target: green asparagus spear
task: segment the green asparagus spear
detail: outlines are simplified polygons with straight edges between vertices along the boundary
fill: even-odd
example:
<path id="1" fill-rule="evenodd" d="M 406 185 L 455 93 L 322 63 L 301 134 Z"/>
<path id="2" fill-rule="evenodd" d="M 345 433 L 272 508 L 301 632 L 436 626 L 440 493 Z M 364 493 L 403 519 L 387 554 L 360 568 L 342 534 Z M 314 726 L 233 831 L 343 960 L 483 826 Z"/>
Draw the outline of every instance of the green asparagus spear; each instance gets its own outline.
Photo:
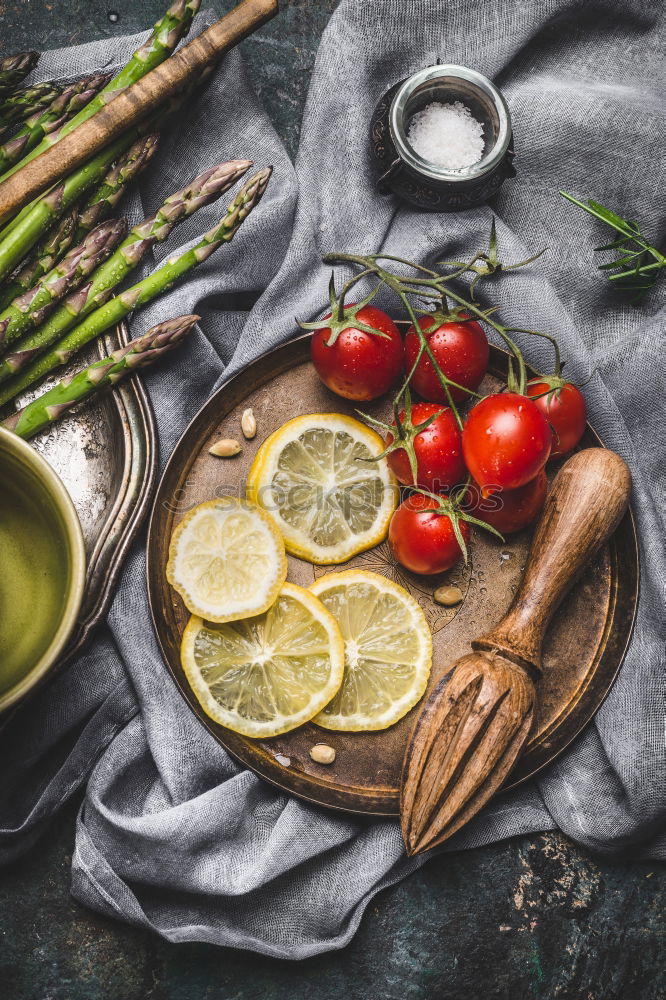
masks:
<path id="1" fill-rule="evenodd" d="M 144 335 L 132 341 L 126 346 L 115 351 L 108 357 L 93 363 L 81 371 L 64 379 L 45 393 L 6 419 L 1 425 L 27 440 L 45 427 L 56 421 L 74 406 L 99 392 L 108 386 L 114 386 L 139 368 L 152 364 L 168 351 L 178 346 L 200 318 L 193 314 L 178 317 L 155 326 Z"/>
<path id="2" fill-rule="evenodd" d="M 109 299 L 113 291 L 138 265 L 152 245 L 165 239 L 179 221 L 189 216 L 200 207 L 215 200 L 231 187 L 251 167 L 251 161 L 237 160 L 224 163 L 205 172 L 180 191 L 168 197 L 156 215 L 135 226 L 110 259 L 97 269 L 90 282 L 66 298 L 50 317 L 35 330 L 13 345 L 12 352 L 0 362 L 0 383 L 14 376 L 82 320 Z"/>
<path id="3" fill-rule="evenodd" d="M 86 106 L 109 78 L 109 74 L 98 74 L 73 83 L 51 102 L 47 108 L 29 117 L 24 126 L 10 139 L 0 147 L 0 176 L 21 159 L 48 134 L 55 134 L 74 113 Z"/>
<path id="4" fill-rule="evenodd" d="M 37 244 L 20 270 L 0 292 L 0 310 L 4 309 L 18 296 L 32 288 L 38 280 L 58 263 L 70 247 L 79 244 L 95 226 L 108 217 L 121 200 L 129 184 L 146 166 L 156 151 L 159 136 L 151 135 L 140 139 L 124 154 L 95 189 L 82 209 L 73 208 L 49 230 L 43 240 Z"/>
<path id="5" fill-rule="evenodd" d="M 13 226 L 0 241 L 0 282 L 4 279 L 20 261 L 24 259 L 45 231 L 96 183 L 104 176 L 112 164 L 136 139 L 145 130 L 145 126 L 136 126 L 121 136 L 95 157 L 62 181 L 44 196 L 29 206 L 28 211 L 20 215 Z"/>
<path id="6" fill-rule="evenodd" d="M 75 290 L 103 261 L 107 259 L 127 232 L 127 223 L 123 220 L 109 220 L 102 223 L 86 236 L 82 244 L 70 250 L 63 259 L 30 290 L 17 298 L 0 314 L 0 344 L 4 348 L 40 323 L 55 306 L 67 293 Z"/>
<path id="7" fill-rule="evenodd" d="M 126 65 L 104 88 L 97 96 L 63 126 L 57 134 L 46 136 L 20 163 L 13 166 L 4 176 L 4 180 L 91 117 L 114 98 L 123 90 L 141 78 L 165 60 L 174 50 L 182 38 L 187 35 L 193 18 L 200 8 L 201 0 L 174 0 L 171 6 L 160 20 L 156 23 L 148 40 L 135 52 Z"/>
<path id="8" fill-rule="evenodd" d="M 75 236 L 76 243 L 98 223 L 109 216 L 122 199 L 131 181 L 142 172 L 154 156 L 159 144 L 159 134 L 153 134 L 141 138 L 131 146 L 104 178 L 101 184 L 94 189 L 80 211 Z"/>
<path id="9" fill-rule="evenodd" d="M 0 405 L 3 405 L 36 381 L 68 361 L 80 349 L 103 332 L 116 324 L 136 309 L 146 304 L 163 292 L 169 289 L 186 274 L 209 257 L 221 244 L 230 242 L 244 221 L 262 197 L 273 169 L 269 167 L 260 171 L 248 181 L 228 207 L 225 217 L 193 247 L 177 257 L 171 257 L 151 275 L 101 306 L 18 376 L 10 380 L 0 392 Z"/>
<path id="10" fill-rule="evenodd" d="M 23 122 L 46 107 L 62 93 L 64 86 L 53 82 L 37 84 L 17 91 L 6 99 L 0 106 L 0 130 L 5 131 L 9 126 Z"/>
<path id="11" fill-rule="evenodd" d="M 39 59 L 39 53 L 33 51 L 20 53 L 6 57 L 0 61 L 0 101 L 9 95 L 35 67 Z"/>
<path id="12" fill-rule="evenodd" d="M 133 137 L 146 134 L 148 130 L 157 131 L 173 116 L 192 95 L 202 88 L 214 72 L 215 66 L 210 65 L 199 73 L 196 79 L 179 93 L 170 97 L 166 103 L 140 126 L 134 127 L 129 134 Z M 7 237 L 25 218 L 42 198 L 40 197 L 27 205 L 0 230 L 0 246 Z M 22 165 L 23 161 L 6 173 L 7 177 Z M 0 283 L 3 278 L 0 274 Z M 31 153 L 26 161 L 31 158 Z"/>

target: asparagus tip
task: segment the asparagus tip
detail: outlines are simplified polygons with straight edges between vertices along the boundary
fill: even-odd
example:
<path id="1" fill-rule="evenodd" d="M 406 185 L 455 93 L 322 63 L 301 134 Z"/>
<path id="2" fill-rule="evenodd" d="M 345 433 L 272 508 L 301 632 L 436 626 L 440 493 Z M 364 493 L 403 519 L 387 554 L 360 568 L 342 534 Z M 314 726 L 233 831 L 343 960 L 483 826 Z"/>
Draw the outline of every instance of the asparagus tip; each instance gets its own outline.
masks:
<path id="1" fill-rule="evenodd" d="M 177 346 L 192 329 L 201 317 L 195 314 L 187 314 L 170 319 L 154 326 L 141 336 L 114 353 L 113 357 L 115 361 L 123 359 L 128 368 L 139 368 L 151 363 L 163 353 Z"/>

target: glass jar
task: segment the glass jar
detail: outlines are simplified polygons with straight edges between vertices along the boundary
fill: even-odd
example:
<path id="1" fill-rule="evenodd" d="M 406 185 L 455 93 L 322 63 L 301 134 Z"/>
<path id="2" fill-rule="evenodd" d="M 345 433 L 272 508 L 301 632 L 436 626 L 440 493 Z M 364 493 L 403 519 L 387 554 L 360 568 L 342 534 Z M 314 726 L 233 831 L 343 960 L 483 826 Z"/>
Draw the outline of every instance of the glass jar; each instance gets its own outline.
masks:
<path id="1" fill-rule="evenodd" d="M 507 177 L 515 176 L 511 118 L 507 103 L 498 88 L 482 74 L 462 66 L 452 65 L 437 65 L 423 69 L 397 84 L 386 93 L 375 109 L 371 125 L 371 147 L 379 174 L 377 185 L 382 194 L 392 192 L 416 207 L 434 211 L 455 211 L 484 203 L 494 195 Z M 410 144 L 407 136 L 412 116 L 432 102 L 449 103 L 460 100 L 483 126 L 484 150 L 482 158 L 475 164 L 454 169 L 440 166 L 422 158 Z"/>

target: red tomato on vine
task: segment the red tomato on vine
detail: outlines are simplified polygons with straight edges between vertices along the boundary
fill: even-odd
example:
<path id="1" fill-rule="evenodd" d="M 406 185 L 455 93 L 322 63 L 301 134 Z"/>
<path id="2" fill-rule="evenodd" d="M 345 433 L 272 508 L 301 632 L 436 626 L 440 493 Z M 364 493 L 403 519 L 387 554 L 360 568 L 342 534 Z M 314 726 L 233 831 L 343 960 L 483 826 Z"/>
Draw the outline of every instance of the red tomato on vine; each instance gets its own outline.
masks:
<path id="1" fill-rule="evenodd" d="M 461 560 L 465 554 L 456 535 L 453 517 L 441 511 L 437 498 L 416 494 L 403 501 L 393 515 L 389 528 L 389 540 L 394 557 L 405 568 L 417 574 L 426 575 L 437 574 L 449 569 Z M 461 519 L 458 523 L 459 532 L 466 548 L 470 535 L 470 525 Z"/>
<path id="2" fill-rule="evenodd" d="M 473 390 L 477 388 L 487 371 L 489 358 L 489 344 L 482 326 L 463 312 L 458 312 L 452 320 L 442 313 L 437 313 L 420 317 L 418 323 L 426 338 L 429 347 L 443 374 L 458 385 Z M 436 402 L 448 402 L 447 397 L 431 360 L 425 351 L 421 355 L 410 381 L 411 386 L 426 400 Z M 404 343 L 404 364 L 406 373 L 411 371 L 419 352 L 421 338 L 412 324 L 407 331 Z M 464 401 L 468 395 L 464 390 L 450 386 L 449 391 L 454 402 Z"/>
<path id="3" fill-rule="evenodd" d="M 399 415 L 399 433 L 396 433 L 396 421 L 386 433 L 387 458 L 389 466 L 400 483 L 404 485 L 414 485 L 435 493 L 445 492 L 463 483 L 467 477 L 463 459 L 461 433 L 452 410 L 433 403 L 411 403 L 407 397 L 406 408 Z"/>
<path id="4" fill-rule="evenodd" d="M 587 418 L 587 410 L 585 400 L 577 386 L 556 375 L 533 379 L 527 384 L 526 392 L 543 414 L 550 425 L 552 433 L 552 447 L 550 457 L 555 458 L 561 457 L 574 449 L 584 434 Z"/>
<path id="5" fill-rule="evenodd" d="M 330 313 L 325 319 L 330 323 L 315 330 L 311 343 L 311 357 L 317 373 L 326 386 L 338 395 L 356 401 L 370 401 L 382 395 L 392 386 L 402 371 L 402 341 L 397 327 L 387 314 L 371 305 L 345 305 L 342 318 L 335 321 Z"/>
<path id="6" fill-rule="evenodd" d="M 543 469 L 535 478 L 515 490 L 502 490 L 485 499 L 477 492 L 470 510 L 475 516 L 493 527 L 503 535 L 510 535 L 524 529 L 535 521 L 542 509 L 547 493 L 547 477 Z"/>
<path id="7" fill-rule="evenodd" d="M 488 396 L 475 405 L 470 412 L 464 427 L 462 438 L 464 459 L 469 471 L 485 496 L 499 489 L 512 490 L 525 485 L 541 471 L 550 455 L 552 440 L 551 430 L 541 410 L 531 399 L 516 392 L 504 392 Z"/>

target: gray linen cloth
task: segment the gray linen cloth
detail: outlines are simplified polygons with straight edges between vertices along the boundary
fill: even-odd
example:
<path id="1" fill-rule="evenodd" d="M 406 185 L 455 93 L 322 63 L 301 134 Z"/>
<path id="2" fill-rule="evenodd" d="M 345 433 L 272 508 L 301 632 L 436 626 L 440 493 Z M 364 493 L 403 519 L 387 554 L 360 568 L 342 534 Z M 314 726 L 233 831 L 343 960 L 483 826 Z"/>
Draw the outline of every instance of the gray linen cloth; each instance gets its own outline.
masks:
<path id="1" fill-rule="evenodd" d="M 621 674 L 603 707 L 575 744 L 536 780 L 498 798 L 448 846 L 459 849 L 556 827 L 593 850 L 664 856 L 664 485 L 664 284 L 637 310 L 610 293 L 595 268 L 592 246 L 604 241 L 598 227 L 558 196 L 558 188 L 593 197 L 639 220 L 655 239 L 663 233 L 666 182 L 663 155 L 663 8 L 649 0 L 602 0 L 588 4 L 562 0 L 386 0 L 369 4 L 342 0 L 323 37 L 312 79 L 296 166 L 292 165 L 251 90 L 237 52 L 227 58 L 208 89 L 164 140 L 157 162 L 141 181 L 132 216 L 153 208 L 200 169 L 229 157 L 247 156 L 276 168 L 268 194 L 230 247 L 216 254 L 186 282 L 133 319 L 135 334 L 172 314 L 196 311 L 204 318 L 187 348 L 146 377 L 158 419 L 162 462 L 197 409 L 225 377 L 296 332 L 294 316 L 309 319 L 322 313 L 328 276 L 319 259 L 330 250 L 384 251 L 421 261 L 468 254 L 485 245 L 493 211 L 505 260 L 518 260 L 546 244 L 551 250 L 537 265 L 504 277 L 491 288 L 504 320 L 545 330 L 559 337 L 571 378 L 592 378 L 585 390 L 592 420 L 607 444 L 621 453 L 632 467 L 643 571 L 637 628 Z M 107 622 L 84 656 L 11 722 L 0 737 L 4 773 L 0 810 L 0 859 L 9 862 L 36 841 L 56 809 L 86 784 L 76 835 L 72 882 L 74 897 L 105 914 L 148 928 L 173 941 L 207 941 L 295 959 L 342 946 L 350 939 L 371 896 L 424 863 L 404 858 L 396 822 L 368 823 L 310 807 L 273 789 L 229 759 L 185 706 L 162 662 L 148 620 L 142 542 L 130 556 Z M 502 85 L 514 115 L 518 173 L 491 206 L 453 215 L 424 215 L 376 194 L 368 151 L 368 122 L 376 101 L 391 84 L 437 59 L 478 68 Z M 39 65 L 43 78 L 122 62 L 137 41 L 127 37 L 51 53 Z M 211 225 L 220 213 L 215 205 L 199 212 L 156 254 L 158 260 Z M 528 357 L 538 365 L 549 363 L 544 344 L 529 342 Z M 249 294 L 260 296 L 250 312 L 241 307 Z"/>

